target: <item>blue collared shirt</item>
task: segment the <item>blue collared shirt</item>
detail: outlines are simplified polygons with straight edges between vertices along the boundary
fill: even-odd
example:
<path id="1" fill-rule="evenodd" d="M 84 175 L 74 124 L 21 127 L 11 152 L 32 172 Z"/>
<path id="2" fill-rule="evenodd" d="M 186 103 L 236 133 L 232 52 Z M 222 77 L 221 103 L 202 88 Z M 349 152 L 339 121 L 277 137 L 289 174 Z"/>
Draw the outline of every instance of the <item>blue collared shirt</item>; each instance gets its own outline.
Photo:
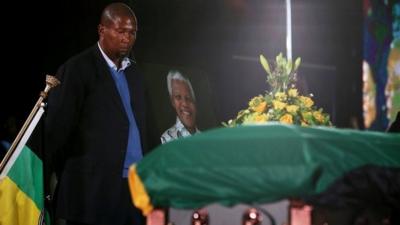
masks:
<path id="1" fill-rule="evenodd" d="M 128 118 L 129 124 L 129 132 L 128 141 L 124 163 L 123 172 L 122 171 L 123 177 L 127 177 L 130 164 L 137 162 L 143 158 L 142 151 L 140 136 L 139 130 L 134 116 L 133 109 L 130 99 L 130 94 L 128 84 L 124 73 L 125 69 L 131 65 L 129 58 L 125 57 L 121 63 L 121 67 L 119 70 L 114 63 L 103 51 L 98 42 L 98 46 L 102 54 L 108 65 L 114 81 L 120 96 L 126 113 Z"/>

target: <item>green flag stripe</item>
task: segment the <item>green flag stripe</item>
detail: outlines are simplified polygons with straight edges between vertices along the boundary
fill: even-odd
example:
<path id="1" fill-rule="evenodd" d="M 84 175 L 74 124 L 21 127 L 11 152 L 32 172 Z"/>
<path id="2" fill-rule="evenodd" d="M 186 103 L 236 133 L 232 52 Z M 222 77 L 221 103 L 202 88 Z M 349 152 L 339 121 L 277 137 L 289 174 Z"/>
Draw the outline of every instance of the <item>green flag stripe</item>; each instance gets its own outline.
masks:
<path id="1" fill-rule="evenodd" d="M 33 200 L 38 208 L 42 209 L 44 205 L 43 197 L 44 199 L 43 186 L 43 172 L 42 162 L 40 158 L 28 147 L 24 146 L 20 154 L 11 168 L 7 176 L 28 196 Z"/>

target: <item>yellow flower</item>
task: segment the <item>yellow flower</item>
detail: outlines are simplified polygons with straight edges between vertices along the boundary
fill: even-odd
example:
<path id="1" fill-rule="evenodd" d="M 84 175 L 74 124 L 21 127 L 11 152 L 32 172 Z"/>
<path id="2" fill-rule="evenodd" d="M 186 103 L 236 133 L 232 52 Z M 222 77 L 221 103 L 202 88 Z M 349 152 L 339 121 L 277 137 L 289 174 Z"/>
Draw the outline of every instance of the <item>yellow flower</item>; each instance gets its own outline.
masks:
<path id="1" fill-rule="evenodd" d="M 277 92 L 276 94 L 275 92 L 275 97 L 280 100 L 285 100 L 287 96 L 286 95 L 284 92 Z"/>
<path id="2" fill-rule="evenodd" d="M 280 118 L 280 122 L 288 124 L 293 124 L 293 119 L 292 115 L 288 114 L 286 114 Z"/>
<path id="3" fill-rule="evenodd" d="M 306 119 L 308 119 L 312 116 L 311 112 L 302 112 L 302 117 Z"/>
<path id="4" fill-rule="evenodd" d="M 263 102 L 259 103 L 258 106 L 255 106 L 251 108 L 256 112 L 257 112 L 261 113 L 265 111 L 267 104 L 264 100 Z"/>
<path id="5" fill-rule="evenodd" d="M 288 105 L 290 106 L 286 106 L 286 110 L 290 113 L 296 113 L 298 111 L 299 107 L 300 106 L 294 105 Z"/>
<path id="6" fill-rule="evenodd" d="M 298 96 L 298 92 L 297 89 L 289 89 L 288 94 L 289 96 L 293 97 L 297 97 Z"/>
<path id="7" fill-rule="evenodd" d="M 308 108 L 310 108 L 314 103 L 312 99 L 308 97 L 302 96 L 299 97 L 302 103 Z"/>
<path id="8" fill-rule="evenodd" d="M 249 105 L 251 107 L 253 107 L 257 105 L 261 102 L 265 100 L 264 99 L 262 95 L 259 95 L 255 97 L 250 100 Z"/>
<path id="9" fill-rule="evenodd" d="M 304 121 L 308 126 L 310 123 L 311 120 L 312 122 L 312 113 L 310 112 L 303 112 L 301 113 L 302 117 L 302 121 Z"/>
<path id="10" fill-rule="evenodd" d="M 255 122 L 266 122 L 268 120 L 268 116 L 264 113 L 263 113 L 256 115 L 254 118 Z"/>
<path id="11" fill-rule="evenodd" d="M 273 103 L 274 109 L 281 110 L 285 108 L 286 107 L 286 103 L 276 100 L 273 100 Z"/>
<path id="12" fill-rule="evenodd" d="M 322 123 L 324 120 L 324 116 L 320 113 L 322 112 L 316 111 L 314 111 L 313 114 L 314 117 L 317 121 Z"/>

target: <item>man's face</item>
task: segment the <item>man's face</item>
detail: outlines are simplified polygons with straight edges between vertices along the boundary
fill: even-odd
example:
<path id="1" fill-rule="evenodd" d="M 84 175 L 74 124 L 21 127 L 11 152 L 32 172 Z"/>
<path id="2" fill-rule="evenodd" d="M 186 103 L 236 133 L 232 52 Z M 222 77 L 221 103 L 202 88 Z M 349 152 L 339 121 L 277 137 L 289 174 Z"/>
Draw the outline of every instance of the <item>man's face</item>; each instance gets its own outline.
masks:
<path id="1" fill-rule="evenodd" d="M 101 24 L 99 26 L 100 43 L 104 51 L 111 60 L 115 60 L 120 59 L 128 55 L 132 48 L 136 40 L 137 24 L 135 17 L 121 16 L 111 21 L 107 25 Z"/>
<path id="2" fill-rule="evenodd" d="M 172 92 L 171 100 L 172 104 L 176 111 L 178 117 L 186 128 L 191 132 L 194 132 L 196 128 L 196 106 L 193 98 L 191 94 L 189 86 L 183 81 L 177 80 L 172 80 L 171 86 Z"/>

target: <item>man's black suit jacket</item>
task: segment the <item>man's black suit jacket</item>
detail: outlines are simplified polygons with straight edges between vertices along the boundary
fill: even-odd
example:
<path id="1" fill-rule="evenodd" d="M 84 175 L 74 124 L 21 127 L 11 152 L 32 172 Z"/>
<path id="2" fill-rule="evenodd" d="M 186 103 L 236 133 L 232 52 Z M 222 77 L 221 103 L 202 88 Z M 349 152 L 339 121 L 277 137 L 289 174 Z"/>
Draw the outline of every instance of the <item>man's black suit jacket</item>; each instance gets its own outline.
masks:
<path id="1" fill-rule="evenodd" d="M 46 118 L 46 150 L 52 154 L 53 161 L 58 177 L 58 183 L 56 194 L 56 211 L 57 217 L 93 224 L 113 224 L 107 219 L 112 218 L 112 214 L 120 210 L 121 192 L 127 184 L 126 179 L 122 179 L 123 166 L 128 138 L 129 124 L 123 105 L 108 66 L 97 45 L 96 45 L 72 58 L 60 67 L 57 76 L 62 83 L 50 93 Z M 143 77 L 135 70 L 135 62 L 125 70 L 126 77 L 130 91 L 132 109 L 138 125 L 142 141 L 142 145 L 145 144 L 145 102 Z"/>

